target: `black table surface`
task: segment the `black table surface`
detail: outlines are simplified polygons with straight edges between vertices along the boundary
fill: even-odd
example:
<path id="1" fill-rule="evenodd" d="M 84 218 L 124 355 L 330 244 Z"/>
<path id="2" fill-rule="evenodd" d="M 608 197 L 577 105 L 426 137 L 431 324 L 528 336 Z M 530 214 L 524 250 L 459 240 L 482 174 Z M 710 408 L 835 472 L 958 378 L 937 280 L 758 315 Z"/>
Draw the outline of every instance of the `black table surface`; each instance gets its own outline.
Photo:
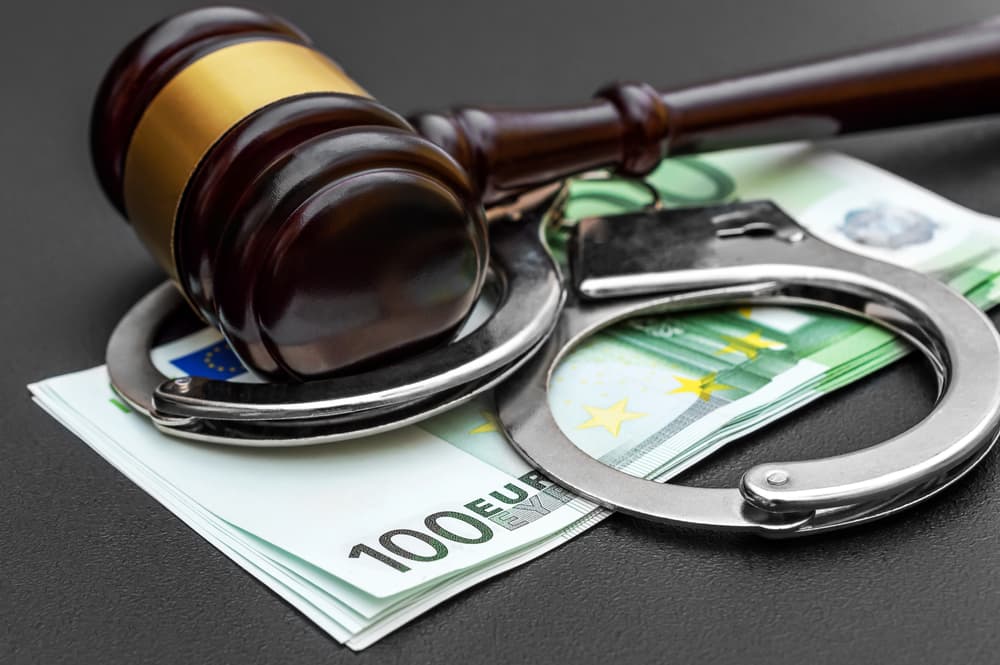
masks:
<path id="1" fill-rule="evenodd" d="M 956 489 L 900 517 L 844 532 L 791 542 L 715 536 L 614 517 L 561 548 L 445 603 L 356 656 L 250 577 L 29 401 L 26 383 L 101 363 L 106 339 L 121 313 L 162 278 L 129 229 L 105 200 L 91 171 L 87 146 L 89 103 L 105 66 L 125 42 L 156 19 L 195 5 L 171 0 L 5 3 L 0 56 L 0 253 L 0 348 L 3 354 L 0 411 L 0 663 L 254 663 L 704 662 L 709 663 L 996 662 L 1000 639 L 1000 465 L 995 454 Z M 998 6 L 986 0 L 716 2 L 419 2 L 275 1 L 267 8 L 297 23 L 384 103 L 403 112 L 467 102 L 539 105 L 580 101 L 606 81 L 623 78 L 678 84 L 850 49 L 987 16 Z M 929 371 L 913 358 L 821 401 L 721 454 L 686 480 L 710 486 L 733 482 L 754 460 L 811 458 L 871 445 L 916 423 L 932 405 Z M 1000 121 L 986 119 L 835 141 L 830 145 L 889 169 L 978 211 L 1000 215 Z"/>

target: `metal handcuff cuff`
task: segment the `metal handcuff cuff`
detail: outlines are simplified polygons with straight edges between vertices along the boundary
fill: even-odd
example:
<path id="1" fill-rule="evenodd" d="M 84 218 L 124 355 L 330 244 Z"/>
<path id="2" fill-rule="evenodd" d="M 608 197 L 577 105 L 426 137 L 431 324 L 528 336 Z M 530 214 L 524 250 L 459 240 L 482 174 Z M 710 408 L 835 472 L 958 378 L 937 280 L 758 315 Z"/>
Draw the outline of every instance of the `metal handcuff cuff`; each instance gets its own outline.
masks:
<path id="1" fill-rule="evenodd" d="M 491 224 L 492 267 L 487 289 L 496 306 L 485 322 L 438 350 L 361 374 L 298 384 L 237 383 L 190 377 L 168 380 L 151 364 L 150 350 L 162 321 L 183 303 L 175 288 L 163 284 L 139 302 L 121 321 L 109 341 L 107 363 L 114 390 L 167 434 L 201 441 L 249 446 L 290 446 L 325 443 L 387 431 L 428 418 L 494 388 L 500 427 L 520 453 L 557 483 L 608 508 L 660 522 L 773 536 L 794 536 L 850 526 L 898 512 L 941 491 L 969 471 L 991 450 L 1000 429 L 1000 336 L 987 317 L 961 295 L 928 276 L 838 249 L 811 235 L 771 202 L 755 202 L 670 210 L 654 205 L 637 213 L 580 220 L 568 245 L 572 278 L 564 279 L 544 240 L 544 230 L 569 189 L 564 186 L 528 210 L 522 206 Z M 622 473 L 587 455 L 560 430 L 548 405 L 548 385 L 557 364 L 590 335 L 625 318 L 734 304 L 805 304 L 872 320 L 906 339 L 929 360 L 938 384 L 934 410 L 910 430 L 865 450 L 809 461 L 760 464 L 744 472 L 739 488 L 711 489 L 659 483 Z"/>

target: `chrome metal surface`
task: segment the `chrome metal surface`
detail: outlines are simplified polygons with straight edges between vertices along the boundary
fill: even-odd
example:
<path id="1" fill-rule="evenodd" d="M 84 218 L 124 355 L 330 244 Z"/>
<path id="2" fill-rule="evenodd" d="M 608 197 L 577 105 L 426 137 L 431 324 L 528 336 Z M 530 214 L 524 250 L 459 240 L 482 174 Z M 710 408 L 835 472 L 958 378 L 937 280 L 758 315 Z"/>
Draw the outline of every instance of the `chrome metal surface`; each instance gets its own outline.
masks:
<path id="1" fill-rule="evenodd" d="M 190 377 L 170 380 L 158 373 L 149 358 L 149 351 L 161 322 L 184 303 L 169 283 L 160 286 L 140 301 L 118 324 L 108 344 L 107 362 L 112 384 L 125 400 L 152 419 L 159 429 L 181 437 L 228 444 L 258 446 L 285 446 L 321 443 L 368 435 L 407 425 L 455 406 L 493 387 L 535 352 L 554 328 L 565 295 L 558 269 L 542 243 L 537 224 L 498 220 L 491 223 L 492 270 L 500 296 L 495 311 L 481 326 L 442 348 L 364 373 L 332 379 L 295 384 L 241 383 Z"/>
<path id="2" fill-rule="evenodd" d="M 352 376 L 300 384 L 252 384 L 190 378 L 167 380 L 154 367 L 148 355 L 160 323 L 184 303 L 169 283 L 157 288 L 134 306 L 115 330 L 108 345 L 108 370 L 116 392 L 167 434 L 201 441 L 248 446 L 299 446 L 370 435 L 417 422 L 495 387 L 500 425 L 518 450 L 555 481 L 610 508 L 657 521 L 783 537 L 842 528 L 896 513 L 945 489 L 974 467 L 995 444 L 1000 426 L 1000 336 L 986 317 L 962 296 L 930 277 L 837 249 L 809 235 L 772 203 L 757 202 L 665 211 L 655 204 L 640 213 L 579 221 L 569 249 L 573 288 L 568 298 L 559 271 L 539 235 L 542 226 L 559 222 L 557 211 L 569 191 L 564 186 L 533 196 L 530 211 L 516 203 L 513 214 L 491 221 L 492 281 L 499 295 L 497 308 L 488 321 L 442 348 L 384 368 Z M 658 483 L 624 474 L 585 454 L 560 431 L 548 406 L 548 384 L 559 361 L 593 333 L 629 317 L 740 303 L 790 304 L 831 309 L 873 321 L 904 337 L 930 361 L 939 391 L 934 411 L 912 429 L 866 450 L 817 460 L 760 464 L 745 471 L 739 488 L 706 489 Z"/>
<path id="3" fill-rule="evenodd" d="M 547 347 L 496 389 L 499 420 L 513 445 L 555 481 L 610 508 L 658 521 L 771 535 L 796 535 L 842 527 L 895 513 L 942 490 L 974 466 L 995 443 L 1000 422 L 1000 337 L 990 321 L 964 297 L 930 277 L 834 248 L 809 235 L 773 205 L 764 202 L 583 220 L 571 250 L 578 300 L 568 304 Z M 624 318 L 735 303 L 793 304 L 827 308 L 865 318 L 901 334 L 928 358 L 937 378 L 939 396 L 933 412 L 915 427 L 878 445 L 854 453 L 810 461 L 760 464 L 746 471 L 738 489 L 706 489 L 657 483 L 623 474 L 583 453 L 560 431 L 548 407 L 547 388 L 557 363 L 589 335 Z"/>
<path id="4" fill-rule="evenodd" d="M 179 386 L 176 381 L 165 381 L 155 391 L 152 401 L 157 414 L 178 418 L 190 417 L 245 421 L 314 419 L 375 409 L 390 410 L 396 406 L 433 396 L 493 374 L 520 358 L 547 336 L 554 324 L 563 299 L 559 276 L 553 262 L 530 225 L 500 221 L 492 223 L 490 237 L 493 268 L 503 282 L 503 297 L 493 316 L 482 326 L 467 336 L 433 351 L 363 373 L 337 378 L 299 383 L 239 383 L 197 378 Z"/>

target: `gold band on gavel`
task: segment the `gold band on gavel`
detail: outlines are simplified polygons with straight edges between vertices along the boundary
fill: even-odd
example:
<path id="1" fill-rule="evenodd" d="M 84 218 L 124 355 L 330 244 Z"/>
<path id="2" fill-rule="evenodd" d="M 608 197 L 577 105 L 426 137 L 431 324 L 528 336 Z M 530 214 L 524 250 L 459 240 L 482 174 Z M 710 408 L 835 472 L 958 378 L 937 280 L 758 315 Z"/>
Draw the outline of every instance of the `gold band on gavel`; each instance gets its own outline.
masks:
<path id="1" fill-rule="evenodd" d="M 136 231 L 171 277 L 177 278 L 173 246 L 175 218 L 186 186 L 198 165 L 211 148 L 229 129 L 254 112 L 281 99 L 309 93 L 334 92 L 371 97 L 335 64 L 320 53 L 302 45 L 276 40 L 261 40 L 240 43 L 209 53 L 183 69 L 158 92 L 144 112 L 132 136 L 126 158 L 123 189 L 126 212 Z"/>

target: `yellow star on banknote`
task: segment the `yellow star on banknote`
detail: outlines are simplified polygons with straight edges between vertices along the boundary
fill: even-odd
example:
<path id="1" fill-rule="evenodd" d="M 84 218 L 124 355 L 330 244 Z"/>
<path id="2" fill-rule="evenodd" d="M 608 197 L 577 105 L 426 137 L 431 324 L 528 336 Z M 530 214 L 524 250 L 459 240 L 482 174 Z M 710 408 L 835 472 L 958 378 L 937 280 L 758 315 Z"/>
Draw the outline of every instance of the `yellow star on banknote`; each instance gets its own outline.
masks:
<path id="1" fill-rule="evenodd" d="M 586 429 L 598 427 L 603 427 L 614 436 L 618 436 L 623 422 L 643 417 L 648 414 L 627 411 L 627 399 L 623 399 L 607 408 L 602 408 L 586 406 L 582 407 L 592 416 L 589 420 L 579 425 L 579 429 Z"/>
<path id="2" fill-rule="evenodd" d="M 746 318 L 750 318 L 753 308 L 749 306 L 743 306 L 738 308 L 738 314 Z"/>
<path id="3" fill-rule="evenodd" d="M 725 347 L 716 352 L 716 356 L 728 353 L 742 353 L 749 359 L 754 359 L 758 354 L 759 350 L 763 349 L 778 348 L 783 347 L 780 343 L 769 340 L 763 339 L 761 331 L 756 331 L 741 337 L 735 337 L 727 335 L 720 336 L 728 343 Z"/>
<path id="4" fill-rule="evenodd" d="M 673 376 L 681 385 L 667 394 L 691 393 L 697 395 L 702 401 L 708 401 L 712 393 L 716 391 L 732 389 L 732 386 L 722 384 L 715 381 L 717 373 L 713 372 L 699 378 L 688 378 L 680 376 Z"/>
<path id="5" fill-rule="evenodd" d="M 477 434 L 491 432 L 498 432 L 498 427 L 495 416 L 491 413 L 487 411 L 481 411 L 480 413 L 485 422 L 470 431 L 469 434 Z"/>

